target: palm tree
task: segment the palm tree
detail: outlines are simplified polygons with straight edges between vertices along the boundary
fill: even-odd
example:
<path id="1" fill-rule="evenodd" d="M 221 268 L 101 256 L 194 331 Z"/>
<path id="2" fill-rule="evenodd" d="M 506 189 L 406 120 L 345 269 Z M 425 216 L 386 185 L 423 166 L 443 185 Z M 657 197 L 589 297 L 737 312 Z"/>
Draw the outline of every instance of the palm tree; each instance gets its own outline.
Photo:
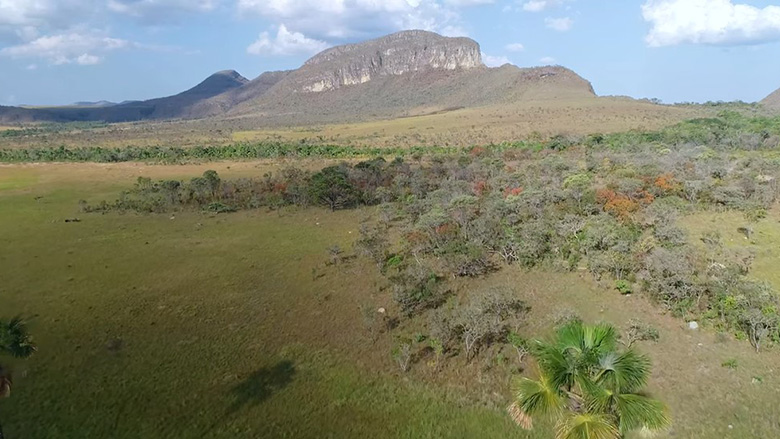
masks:
<path id="1" fill-rule="evenodd" d="M 7 322 L 0 320 L 0 354 L 7 354 L 13 357 L 20 358 L 26 358 L 32 355 L 37 349 L 31 337 L 28 333 L 25 325 L 22 319 L 17 317 Z M 10 396 L 12 382 L 12 378 L 9 370 L 5 368 L 0 363 L 0 398 Z M 0 425 L 0 439 L 4 438 L 1 423 Z"/>
<path id="2" fill-rule="evenodd" d="M 614 327 L 608 324 L 586 325 L 576 320 L 559 328 L 554 339 L 550 342 L 536 341 L 531 350 L 539 368 L 539 380 L 520 377 L 514 381 L 515 402 L 509 407 L 510 416 L 523 428 L 532 429 L 534 418 L 548 418 L 556 421 L 555 434 L 556 439 L 620 439 L 633 430 L 661 430 L 670 424 L 664 404 L 648 397 L 641 391 L 647 383 L 650 373 L 650 360 L 630 349 L 618 350 L 618 336 Z"/>

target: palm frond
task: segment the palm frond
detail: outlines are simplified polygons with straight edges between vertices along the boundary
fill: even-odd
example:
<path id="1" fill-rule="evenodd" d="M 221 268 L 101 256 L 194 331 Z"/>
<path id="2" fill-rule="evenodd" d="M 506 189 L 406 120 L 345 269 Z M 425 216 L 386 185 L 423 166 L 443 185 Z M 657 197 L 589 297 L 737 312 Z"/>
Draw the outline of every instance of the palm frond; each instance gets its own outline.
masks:
<path id="1" fill-rule="evenodd" d="M 4 398 L 10 396 L 11 387 L 12 383 L 12 379 L 9 372 L 0 365 L 0 398 Z"/>
<path id="2" fill-rule="evenodd" d="M 582 353 L 586 348 L 584 343 L 585 335 L 585 326 L 580 320 L 574 320 L 559 328 L 556 335 L 557 337 L 557 344 L 562 351 L 573 351 L 577 353 Z"/>
<path id="3" fill-rule="evenodd" d="M 508 412 L 512 420 L 522 428 L 526 430 L 531 430 L 533 427 L 533 421 L 531 417 L 519 406 L 517 402 L 513 402 L 507 409 Z"/>
<path id="4" fill-rule="evenodd" d="M 586 411 L 590 413 L 611 413 L 611 409 L 614 405 L 614 400 L 615 394 L 610 390 L 588 379 L 579 379 L 578 383 L 583 394 L 584 406 Z"/>
<path id="5" fill-rule="evenodd" d="M 17 358 L 26 358 L 33 354 L 37 349 L 31 337 L 28 333 L 24 321 L 19 317 L 11 319 L 8 323 L 0 321 L 0 352 L 5 352 Z"/>
<path id="6" fill-rule="evenodd" d="M 601 370 L 596 378 L 597 383 L 606 387 L 617 393 L 632 393 L 637 391 L 646 385 L 650 372 L 650 360 L 645 356 L 639 354 L 632 350 L 629 350 L 622 353 L 610 352 L 602 356 L 599 361 L 599 366 Z"/>
<path id="7" fill-rule="evenodd" d="M 583 343 L 586 349 L 604 352 L 614 350 L 617 343 L 618 334 L 614 326 L 606 323 L 601 323 L 594 325 L 589 325 L 584 327 L 584 341 Z"/>
<path id="8" fill-rule="evenodd" d="M 615 423 L 614 419 L 606 415 L 587 413 L 581 414 L 573 413 L 568 416 L 562 418 L 556 426 L 555 439 L 620 439 L 620 433 Z"/>
<path id="9" fill-rule="evenodd" d="M 515 396 L 515 402 L 520 410 L 525 414 L 529 416 L 539 416 L 546 417 L 555 415 L 560 413 L 564 407 L 565 401 L 558 388 L 557 389 L 543 373 L 538 381 L 532 380 L 524 377 L 520 377 L 515 380 L 513 384 L 513 388 Z"/>
<path id="10" fill-rule="evenodd" d="M 570 388 L 574 385 L 577 371 L 576 365 L 572 361 L 560 348 L 557 344 L 553 344 L 541 342 L 536 342 L 533 352 L 542 374 L 548 377 L 553 386 L 559 389 L 566 388 Z"/>
<path id="11" fill-rule="evenodd" d="M 666 406 L 659 401 L 637 394 L 623 394 L 615 396 L 615 410 L 619 419 L 619 425 L 620 431 L 624 433 L 638 429 L 645 429 L 653 431 L 661 430 L 669 426 L 671 422 L 667 414 Z"/>

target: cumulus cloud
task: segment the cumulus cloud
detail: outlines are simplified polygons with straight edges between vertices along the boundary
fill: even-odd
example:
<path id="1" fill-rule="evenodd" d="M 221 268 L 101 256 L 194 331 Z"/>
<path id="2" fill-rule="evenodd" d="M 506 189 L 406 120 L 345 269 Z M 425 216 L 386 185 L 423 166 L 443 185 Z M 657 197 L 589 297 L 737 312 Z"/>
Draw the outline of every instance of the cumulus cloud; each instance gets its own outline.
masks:
<path id="1" fill-rule="evenodd" d="M 275 37 L 271 37 L 270 32 L 263 32 L 257 40 L 246 49 L 248 53 L 256 55 L 288 55 L 307 54 L 311 55 L 320 52 L 329 47 L 329 44 L 323 41 L 309 38 L 298 32 L 290 32 L 285 25 L 281 24 L 278 29 Z"/>
<path id="2" fill-rule="evenodd" d="M 494 0 L 444 0 L 444 3 L 451 5 L 458 6 L 471 6 L 491 4 L 494 3 Z"/>
<path id="3" fill-rule="evenodd" d="M 280 23 L 285 23 L 289 29 L 321 40 L 369 37 L 404 29 L 419 29 L 458 34 L 464 34 L 458 8 L 464 6 L 473 6 L 487 2 L 476 0 L 291 0 L 238 0 L 238 9 L 241 14 L 247 16 L 259 16 Z"/>
<path id="4" fill-rule="evenodd" d="M 549 17 L 545 19 L 545 25 L 549 28 L 559 32 L 564 32 L 570 30 L 572 27 L 574 22 L 571 18 L 567 17 L 559 18 L 549 18 Z"/>
<path id="5" fill-rule="evenodd" d="M 64 30 L 77 24 L 82 20 L 89 19 L 93 14 L 96 0 L 0 0 L 0 41 L 29 41 L 36 38 L 41 34 L 51 30 Z"/>
<path id="6" fill-rule="evenodd" d="M 110 11 L 132 17 L 144 23 L 153 24 L 175 21 L 181 17 L 182 13 L 207 12 L 215 10 L 223 0 L 108 0 L 107 6 Z"/>
<path id="7" fill-rule="evenodd" d="M 642 6 L 643 18 L 652 25 L 646 39 L 647 44 L 652 47 L 670 46 L 687 43 L 694 44 L 727 45 L 756 44 L 780 39 L 780 6 L 771 5 L 761 8 L 728 0 L 648 0 Z"/>
<path id="8" fill-rule="evenodd" d="M 505 64 L 511 64 L 510 60 L 505 56 L 493 56 L 483 53 L 482 54 L 482 60 L 485 65 L 489 67 L 499 67 Z"/>
<path id="9" fill-rule="evenodd" d="M 53 26 L 69 24 L 75 19 L 74 14 L 83 13 L 90 8 L 92 2 L 89 0 L 82 1 L 76 0 L 0 0 L 0 26 L 35 26 L 48 25 Z"/>
<path id="10" fill-rule="evenodd" d="M 563 5 L 567 0 L 531 0 L 523 2 L 522 7 L 523 11 L 534 12 L 539 12 L 548 9 L 558 7 Z"/>
<path id="11" fill-rule="evenodd" d="M 98 63 L 102 60 L 96 53 L 104 53 L 134 47 L 141 47 L 137 44 L 130 41 L 92 34 L 73 33 L 68 33 L 41 37 L 25 43 L 0 49 L 0 55 L 13 58 L 38 58 L 43 59 L 54 65 L 58 65 L 74 63 L 81 65 L 93 65 Z"/>
<path id="12" fill-rule="evenodd" d="M 523 44 L 519 43 L 512 43 L 505 46 L 506 50 L 513 52 L 521 52 L 525 50 L 525 48 Z"/>

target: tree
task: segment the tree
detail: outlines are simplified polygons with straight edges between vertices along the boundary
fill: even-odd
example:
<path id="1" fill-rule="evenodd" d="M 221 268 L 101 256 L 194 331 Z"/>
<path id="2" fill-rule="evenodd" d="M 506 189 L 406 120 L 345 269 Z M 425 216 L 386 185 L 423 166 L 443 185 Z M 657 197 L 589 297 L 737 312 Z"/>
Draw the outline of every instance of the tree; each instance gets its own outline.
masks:
<path id="1" fill-rule="evenodd" d="M 0 320 L 0 354 L 9 355 L 16 358 L 26 358 L 32 355 L 37 349 L 26 329 L 24 322 L 18 317 L 7 322 Z M 13 381 L 10 371 L 0 363 L 0 398 L 10 396 L 11 389 Z M 4 438 L 1 423 L 0 425 L 0 439 Z"/>
<path id="2" fill-rule="evenodd" d="M 338 209 L 353 207 L 358 204 L 360 197 L 360 192 L 349 179 L 348 173 L 345 167 L 339 166 L 333 166 L 322 169 L 319 173 L 314 174 L 311 179 L 310 190 L 312 198 L 334 211 Z"/>
<path id="3" fill-rule="evenodd" d="M 644 395 L 642 391 L 647 382 L 650 372 L 650 363 L 648 358 L 630 349 L 618 350 L 618 334 L 614 327 L 607 324 L 588 325 L 575 321 L 562 326 L 550 342 L 536 341 L 530 350 L 539 367 L 539 380 L 522 377 L 515 380 L 515 402 L 508 408 L 514 420 L 525 429 L 532 429 L 534 418 L 551 418 L 556 420 L 555 439 L 622 439 L 628 432 L 640 429 L 659 430 L 668 426 L 670 422 L 663 404 Z"/>

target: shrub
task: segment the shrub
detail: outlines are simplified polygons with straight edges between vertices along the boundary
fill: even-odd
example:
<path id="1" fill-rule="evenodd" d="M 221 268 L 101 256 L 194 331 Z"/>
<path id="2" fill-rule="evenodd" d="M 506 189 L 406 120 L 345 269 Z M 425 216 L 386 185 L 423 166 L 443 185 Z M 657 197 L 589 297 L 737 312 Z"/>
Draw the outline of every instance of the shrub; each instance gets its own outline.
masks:
<path id="1" fill-rule="evenodd" d="M 421 265 L 414 264 L 407 267 L 402 271 L 389 279 L 393 284 L 393 295 L 401 310 L 404 315 L 410 316 L 427 309 L 434 308 L 443 303 L 445 296 L 441 282 L 442 279 L 438 276 L 430 269 Z"/>
<path id="2" fill-rule="evenodd" d="M 615 286 L 617 290 L 618 290 L 620 294 L 625 295 L 632 294 L 633 290 L 631 283 L 625 280 L 621 279 L 616 281 Z"/>

